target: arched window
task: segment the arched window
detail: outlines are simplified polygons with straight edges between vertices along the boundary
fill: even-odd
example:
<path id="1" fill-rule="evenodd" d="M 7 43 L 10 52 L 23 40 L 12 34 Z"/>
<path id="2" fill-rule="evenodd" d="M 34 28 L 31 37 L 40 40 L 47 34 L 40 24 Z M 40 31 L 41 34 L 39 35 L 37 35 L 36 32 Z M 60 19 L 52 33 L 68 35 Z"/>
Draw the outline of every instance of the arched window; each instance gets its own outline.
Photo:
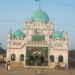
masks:
<path id="1" fill-rule="evenodd" d="M 11 60 L 14 61 L 15 61 L 16 57 L 16 55 L 14 54 L 11 55 Z"/>
<path id="2" fill-rule="evenodd" d="M 58 59 L 58 62 L 63 62 L 63 56 L 61 54 Z"/>
<path id="3" fill-rule="evenodd" d="M 24 55 L 22 53 L 20 56 L 20 61 L 24 61 Z"/>
<path id="4" fill-rule="evenodd" d="M 50 57 L 50 61 L 53 62 L 54 62 L 54 56 L 52 54 Z"/>

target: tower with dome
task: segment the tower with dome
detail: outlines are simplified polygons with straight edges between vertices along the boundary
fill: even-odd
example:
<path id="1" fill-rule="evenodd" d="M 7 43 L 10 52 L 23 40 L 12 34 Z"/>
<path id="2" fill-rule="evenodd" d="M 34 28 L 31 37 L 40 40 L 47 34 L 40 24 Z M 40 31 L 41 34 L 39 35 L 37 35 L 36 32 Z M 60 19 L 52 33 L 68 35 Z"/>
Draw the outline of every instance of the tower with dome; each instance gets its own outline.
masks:
<path id="1" fill-rule="evenodd" d="M 68 36 L 66 32 L 61 32 L 57 31 L 57 32 L 55 31 L 53 23 L 49 20 L 49 18 L 48 14 L 41 9 L 36 10 L 34 13 L 33 13 L 31 18 L 30 19 L 25 21 L 23 31 L 22 31 L 19 29 L 18 28 L 15 32 L 11 32 L 11 30 L 8 34 L 7 53 L 6 61 L 8 62 L 9 60 L 10 62 L 11 67 L 41 67 L 56 68 L 57 66 L 66 68 L 67 66 L 68 68 Z"/>

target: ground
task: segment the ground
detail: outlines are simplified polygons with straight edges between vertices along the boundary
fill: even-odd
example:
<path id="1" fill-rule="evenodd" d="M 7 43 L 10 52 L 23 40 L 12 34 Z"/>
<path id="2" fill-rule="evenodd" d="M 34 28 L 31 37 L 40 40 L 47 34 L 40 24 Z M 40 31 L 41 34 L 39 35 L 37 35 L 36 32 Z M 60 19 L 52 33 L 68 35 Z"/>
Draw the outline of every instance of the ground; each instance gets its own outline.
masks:
<path id="1" fill-rule="evenodd" d="M 39 69 L 33 68 L 34 69 L 29 68 L 25 68 L 15 69 L 11 69 L 10 71 L 6 71 L 8 70 L 4 67 L 5 66 L 0 64 L 0 75 L 75 75 L 75 69 L 71 69 L 65 70 L 67 69 L 63 70 L 53 70 L 45 68 L 46 69 L 41 68 L 43 69 Z"/>

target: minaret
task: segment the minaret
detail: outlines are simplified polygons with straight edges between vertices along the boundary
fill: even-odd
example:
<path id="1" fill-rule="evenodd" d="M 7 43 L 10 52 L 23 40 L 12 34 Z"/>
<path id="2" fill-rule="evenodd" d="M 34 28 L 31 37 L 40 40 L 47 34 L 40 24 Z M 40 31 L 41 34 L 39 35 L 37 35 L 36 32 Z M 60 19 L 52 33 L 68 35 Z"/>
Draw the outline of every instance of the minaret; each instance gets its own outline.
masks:
<path id="1" fill-rule="evenodd" d="M 8 34 L 8 39 L 12 39 L 12 33 L 11 28 Z"/>

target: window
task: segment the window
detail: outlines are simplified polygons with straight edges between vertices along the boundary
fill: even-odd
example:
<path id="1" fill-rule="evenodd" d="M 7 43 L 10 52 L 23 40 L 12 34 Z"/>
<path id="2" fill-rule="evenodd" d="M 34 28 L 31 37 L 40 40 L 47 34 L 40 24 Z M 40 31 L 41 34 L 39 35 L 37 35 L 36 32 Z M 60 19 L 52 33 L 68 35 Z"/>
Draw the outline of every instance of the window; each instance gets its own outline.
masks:
<path id="1" fill-rule="evenodd" d="M 11 56 L 11 60 L 14 61 L 15 61 L 16 57 L 15 54 L 12 54 Z"/>
<path id="2" fill-rule="evenodd" d="M 54 62 L 54 56 L 52 54 L 50 57 L 50 61 L 53 62 Z"/>
<path id="3" fill-rule="evenodd" d="M 20 56 L 20 61 L 24 61 L 24 55 L 22 53 Z"/>
<path id="4" fill-rule="evenodd" d="M 58 59 L 58 62 L 63 62 L 63 56 L 61 54 Z"/>

